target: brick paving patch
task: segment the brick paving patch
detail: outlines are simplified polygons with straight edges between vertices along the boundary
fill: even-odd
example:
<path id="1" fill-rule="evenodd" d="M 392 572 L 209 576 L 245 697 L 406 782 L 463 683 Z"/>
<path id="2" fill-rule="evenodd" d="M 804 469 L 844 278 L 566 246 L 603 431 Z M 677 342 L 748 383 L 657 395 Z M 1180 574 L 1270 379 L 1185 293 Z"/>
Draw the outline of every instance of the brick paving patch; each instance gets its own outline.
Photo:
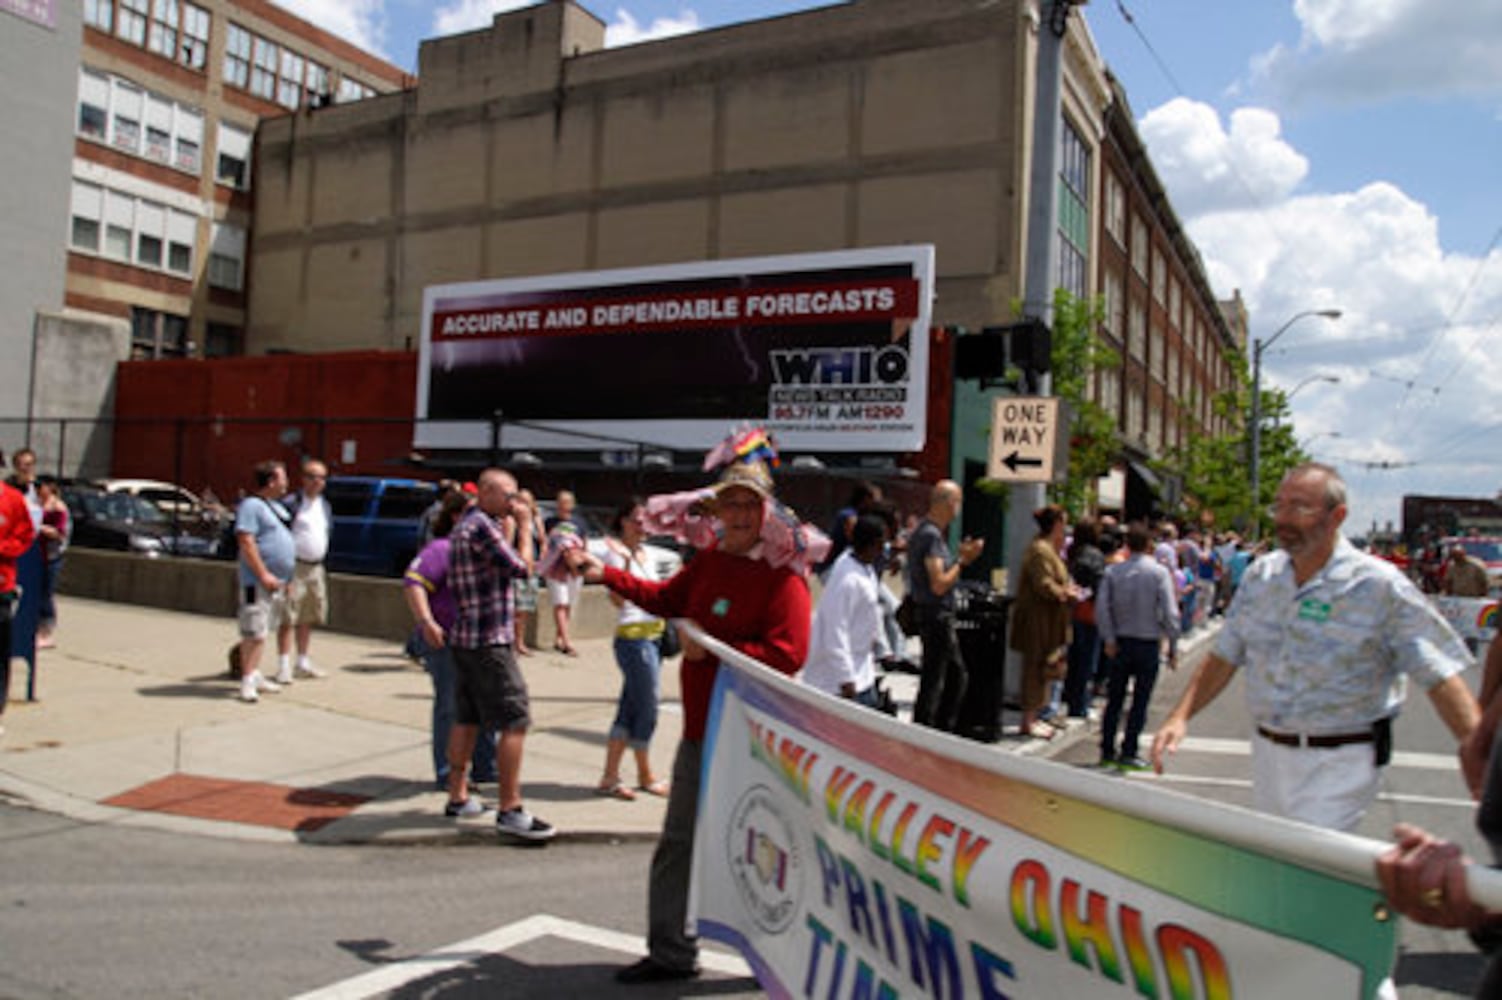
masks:
<path id="1" fill-rule="evenodd" d="M 298 832 L 312 832 L 345 816 L 370 799 L 366 796 L 258 782 L 240 781 L 183 774 L 174 774 L 106 799 L 102 804 L 115 807 L 262 826 Z"/>

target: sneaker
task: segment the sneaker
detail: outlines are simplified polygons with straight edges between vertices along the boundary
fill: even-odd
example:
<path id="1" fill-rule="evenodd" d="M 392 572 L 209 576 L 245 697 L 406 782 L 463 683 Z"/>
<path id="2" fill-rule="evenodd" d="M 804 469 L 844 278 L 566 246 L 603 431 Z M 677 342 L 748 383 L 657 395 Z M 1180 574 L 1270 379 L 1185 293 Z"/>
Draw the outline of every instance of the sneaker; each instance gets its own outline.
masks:
<path id="1" fill-rule="evenodd" d="M 261 692 L 270 693 L 276 693 L 280 692 L 282 685 L 277 681 L 268 679 L 258 671 L 251 675 L 251 679 L 256 689 Z"/>
<path id="2" fill-rule="evenodd" d="M 240 688 L 239 697 L 240 700 L 247 703 L 256 703 L 259 699 L 259 695 L 254 675 L 242 679 Z"/>
<path id="3" fill-rule="evenodd" d="M 472 818 L 483 815 L 489 810 L 480 799 L 471 796 L 460 802 L 448 801 L 445 807 L 444 813 L 446 817 L 455 818 Z"/>
<path id="4" fill-rule="evenodd" d="M 1118 766 L 1125 771 L 1144 771 L 1151 770 L 1152 766 L 1150 762 L 1139 756 L 1124 757 L 1118 761 Z"/>
<path id="5" fill-rule="evenodd" d="M 297 676 L 310 679 L 318 679 L 327 677 L 327 672 L 315 666 L 311 662 L 306 664 L 300 664 L 295 667 L 295 672 Z"/>
<path id="6" fill-rule="evenodd" d="M 553 826 L 527 812 L 523 807 L 518 806 L 500 813 L 496 818 L 497 834 L 515 837 L 527 841 L 542 842 L 552 839 L 556 832 Z"/>
<path id="7" fill-rule="evenodd" d="M 1103 753 L 1099 759 L 1098 767 L 1102 769 L 1115 769 L 1118 765 L 1117 759 L 1112 755 Z"/>

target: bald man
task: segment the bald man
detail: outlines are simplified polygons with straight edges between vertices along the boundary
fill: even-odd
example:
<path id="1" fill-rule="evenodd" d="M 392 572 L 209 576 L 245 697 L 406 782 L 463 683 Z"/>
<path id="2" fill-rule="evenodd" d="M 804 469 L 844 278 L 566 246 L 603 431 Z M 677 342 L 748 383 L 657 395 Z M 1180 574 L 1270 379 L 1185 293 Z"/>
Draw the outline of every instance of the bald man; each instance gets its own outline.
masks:
<path id="1" fill-rule="evenodd" d="M 954 733 L 967 682 L 966 669 L 955 632 L 954 589 L 963 567 L 976 560 L 983 548 L 983 539 L 966 538 L 960 543 L 958 557 L 951 555 L 947 540 L 949 528 L 962 508 L 962 490 L 956 482 L 943 479 L 932 488 L 928 513 L 908 539 L 907 591 L 917 611 L 918 631 L 922 646 L 921 680 L 913 717 L 916 723 Z"/>

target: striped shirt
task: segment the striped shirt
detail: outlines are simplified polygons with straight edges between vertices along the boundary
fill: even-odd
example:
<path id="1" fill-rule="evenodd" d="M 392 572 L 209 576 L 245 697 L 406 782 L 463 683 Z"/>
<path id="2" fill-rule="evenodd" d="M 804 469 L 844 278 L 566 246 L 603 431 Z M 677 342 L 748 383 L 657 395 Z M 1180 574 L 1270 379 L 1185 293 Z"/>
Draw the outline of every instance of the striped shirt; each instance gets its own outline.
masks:
<path id="1" fill-rule="evenodd" d="M 452 531 L 448 582 L 454 598 L 458 614 L 448 643 L 455 648 L 476 649 L 494 645 L 510 645 L 513 641 L 514 607 L 511 580 L 528 575 L 525 564 L 503 536 L 500 523 L 478 507 L 473 507 Z"/>

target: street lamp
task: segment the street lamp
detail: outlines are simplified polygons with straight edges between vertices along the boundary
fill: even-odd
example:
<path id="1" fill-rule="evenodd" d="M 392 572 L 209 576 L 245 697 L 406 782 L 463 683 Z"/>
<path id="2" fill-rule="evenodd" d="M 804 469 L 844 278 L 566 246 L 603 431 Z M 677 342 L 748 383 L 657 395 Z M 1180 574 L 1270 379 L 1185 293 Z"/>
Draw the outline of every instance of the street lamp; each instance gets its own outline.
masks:
<path id="1" fill-rule="evenodd" d="M 1314 382 L 1324 382 L 1332 384 L 1337 384 L 1341 381 L 1339 376 L 1321 373 L 1317 373 L 1302 380 L 1291 390 L 1284 395 L 1284 405 L 1288 405 L 1292 399 L 1301 389 Z M 1275 426 L 1281 426 L 1281 411 L 1275 417 Z"/>
<path id="2" fill-rule="evenodd" d="M 1261 366 L 1262 352 L 1274 343 L 1280 336 L 1301 319 L 1316 316 L 1332 320 L 1338 320 L 1342 314 L 1340 309 L 1304 310 L 1294 315 L 1265 340 L 1255 339 L 1253 345 L 1253 384 L 1250 471 L 1253 515 L 1252 527 L 1254 539 L 1260 537 L 1261 517 L 1260 478 Z"/>
<path id="3" fill-rule="evenodd" d="M 1299 450 L 1307 452 L 1314 442 L 1326 438 L 1341 438 L 1343 435 L 1338 431 L 1326 431 L 1316 433 L 1312 435 L 1299 445 Z"/>

